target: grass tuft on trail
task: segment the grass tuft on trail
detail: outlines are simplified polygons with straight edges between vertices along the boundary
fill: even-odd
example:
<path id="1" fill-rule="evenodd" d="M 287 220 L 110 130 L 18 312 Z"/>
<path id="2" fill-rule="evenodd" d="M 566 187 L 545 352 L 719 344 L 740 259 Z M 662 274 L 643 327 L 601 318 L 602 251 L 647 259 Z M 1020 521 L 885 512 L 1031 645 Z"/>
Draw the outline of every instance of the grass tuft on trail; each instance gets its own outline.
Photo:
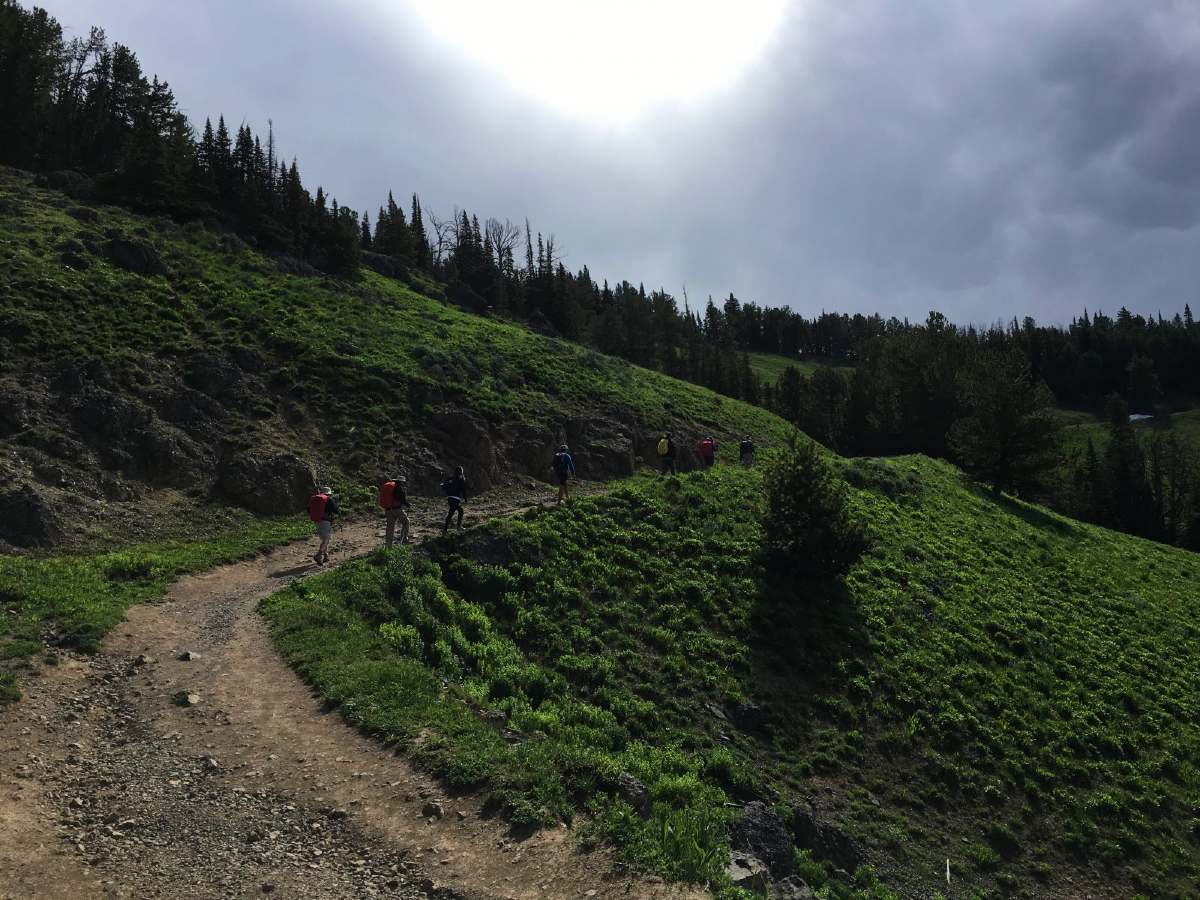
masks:
<path id="1" fill-rule="evenodd" d="M 578 809 L 590 813 L 587 837 L 614 841 L 627 861 L 680 879 L 719 878 L 731 803 L 763 796 L 784 810 L 817 800 L 818 812 L 856 840 L 887 881 L 922 893 L 937 891 L 947 855 L 960 884 L 971 890 L 1040 891 L 1061 872 L 1160 896 L 1185 896 L 1199 875 L 1200 721 L 1197 714 L 1200 560 L 1192 554 L 1078 523 L 976 490 L 952 466 L 917 457 L 843 463 L 856 516 L 868 526 L 873 547 L 844 582 L 773 582 L 759 564 L 761 473 L 724 466 L 676 479 L 636 478 L 606 495 L 484 526 L 434 546 L 435 563 L 387 551 L 295 586 L 263 603 L 281 649 L 321 693 L 340 703 L 350 721 L 403 746 L 456 789 L 487 788 L 518 822 L 569 821 Z M 654 804 L 649 819 L 638 818 L 619 788 L 622 772 L 643 782 Z"/>

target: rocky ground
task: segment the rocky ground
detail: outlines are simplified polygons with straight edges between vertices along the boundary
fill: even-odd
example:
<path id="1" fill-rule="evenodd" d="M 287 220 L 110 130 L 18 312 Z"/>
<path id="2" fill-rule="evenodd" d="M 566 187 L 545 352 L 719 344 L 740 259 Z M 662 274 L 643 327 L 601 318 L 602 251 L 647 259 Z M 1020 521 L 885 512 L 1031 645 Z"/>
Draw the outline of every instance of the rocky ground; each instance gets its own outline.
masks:
<path id="1" fill-rule="evenodd" d="M 135 608 L 94 657 L 65 654 L 27 687 L 26 698 L 0 712 L 0 898 L 53 897 L 467 897 L 493 898 L 689 896 L 689 890 L 622 875 L 605 853 L 580 854 L 567 828 L 550 829 L 520 840 L 500 821 L 483 815 L 482 797 L 450 797 L 403 759 L 348 728 L 276 657 L 255 607 L 260 598 L 313 571 L 310 542 L 300 542 L 267 555 L 178 581 L 163 603 Z M 504 514 L 547 500 L 544 486 L 526 482 L 475 502 L 469 514 L 479 518 Z M 378 522 L 341 528 L 332 545 L 334 564 L 367 551 L 379 542 Z M 429 501 L 414 511 L 418 541 L 439 525 L 441 506 Z"/>

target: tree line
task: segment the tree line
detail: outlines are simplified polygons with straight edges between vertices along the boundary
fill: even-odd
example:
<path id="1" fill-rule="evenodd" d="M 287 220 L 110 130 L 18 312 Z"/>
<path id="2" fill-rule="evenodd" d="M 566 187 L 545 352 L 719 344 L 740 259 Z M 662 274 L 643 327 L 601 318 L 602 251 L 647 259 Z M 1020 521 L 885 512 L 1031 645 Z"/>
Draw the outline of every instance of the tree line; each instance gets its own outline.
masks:
<path id="1" fill-rule="evenodd" d="M 1025 323 L 983 330 L 956 327 L 934 311 L 923 324 L 892 329 L 859 345 L 854 368 L 817 367 L 809 376 L 788 368 L 765 394 L 764 403 L 816 439 L 846 455 L 887 455 L 915 453 L 950 459 L 997 491 L 1037 500 L 1077 518 L 1162 541 L 1200 549 L 1200 465 L 1196 448 L 1181 440 L 1171 427 L 1170 406 L 1154 365 L 1156 341 L 1172 348 L 1197 346 L 1200 330 L 1186 311 L 1170 320 L 1147 320 L 1123 313 L 1115 321 L 1099 315 L 1075 321 L 1067 335 L 1110 353 L 1115 362 L 1128 353 L 1118 378 L 1105 379 L 1102 366 L 1083 396 L 1090 404 L 1098 390 L 1111 389 L 1102 401 L 1109 433 L 1101 451 L 1090 441 L 1085 455 L 1073 458 L 1063 440 L 1063 418 L 1045 366 L 1050 354 L 1030 352 L 1031 344 L 1058 332 Z M 1130 409 L 1153 410 L 1153 428 L 1143 433 L 1131 425 Z M 1182 382 L 1172 382 L 1176 398 L 1193 400 L 1200 380 L 1192 382 L 1190 396 Z"/>
<path id="2" fill-rule="evenodd" d="M 1184 450 L 1165 441 L 1144 448 L 1135 433 L 1114 432 L 1105 450 L 1081 461 L 1067 497 L 1049 492 L 1046 473 L 1062 464 L 1051 403 L 1100 411 L 1116 395 L 1133 411 L 1164 414 L 1174 404 L 1194 399 L 1200 382 L 1200 331 L 1188 306 L 1172 318 L 1084 313 L 1065 328 L 1026 320 L 984 328 L 956 326 L 935 312 L 923 323 L 874 315 L 825 313 L 812 317 L 735 298 L 693 309 L 689 300 L 627 281 L 596 283 L 586 265 L 571 272 L 558 241 L 523 224 L 457 211 L 446 217 L 424 210 L 416 193 L 405 209 L 389 192 L 372 219 L 303 184 L 297 160 L 282 158 L 269 125 L 265 138 L 244 123 L 231 132 L 222 116 L 196 130 L 179 109 L 168 83 L 145 75 L 132 49 L 109 42 L 100 28 L 68 41 L 46 11 L 0 0 L 0 162 L 44 172 L 71 170 L 87 174 L 99 199 L 185 218 L 215 218 L 270 255 L 295 257 L 327 274 L 353 279 L 363 263 L 395 277 L 414 271 L 441 283 L 447 299 L 472 310 L 520 319 L 533 327 L 774 410 L 827 445 L 847 454 L 921 453 L 954 459 L 998 490 L 1036 496 L 1084 518 L 1167 540 L 1189 540 L 1188 515 L 1200 492 Z M 775 384 L 765 384 L 752 368 L 750 352 L 824 362 L 808 377 L 789 367 Z M 1155 521 L 1133 518 L 1125 491 L 1154 499 Z"/>

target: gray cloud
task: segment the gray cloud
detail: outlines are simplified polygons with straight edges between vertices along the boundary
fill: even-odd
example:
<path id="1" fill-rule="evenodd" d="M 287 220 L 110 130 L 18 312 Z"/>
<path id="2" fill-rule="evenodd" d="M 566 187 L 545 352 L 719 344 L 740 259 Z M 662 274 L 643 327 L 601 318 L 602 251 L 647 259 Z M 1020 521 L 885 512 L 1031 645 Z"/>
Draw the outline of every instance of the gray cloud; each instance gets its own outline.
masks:
<path id="1" fill-rule="evenodd" d="M 869 310 L 919 317 L 935 306 L 959 320 L 989 321 L 1028 314 L 1063 321 L 1083 308 L 1127 306 L 1146 312 L 1178 309 L 1200 281 L 1200 6 L 1181 0 L 973 3 L 968 0 L 796 0 L 772 45 L 731 90 L 685 108 L 658 108 L 631 127 L 606 127 L 559 116 L 432 38 L 398 3 L 365 3 L 350 11 L 312 0 L 183 4 L 47 0 L 49 10 L 70 26 L 102 25 L 172 83 L 183 106 L 196 118 L 219 113 L 264 130 L 269 116 L 287 154 L 297 154 L 309 184 L 322 183 L 348 205 L 373 211 L 388 190 L 420 192 L 427 207 L 530 219 L 536 229 L 556 232 L 572 267 L 587 263 L 596 278 L 629 278 L 676 292 L 686 282 L 692 300 L 728 294 L 809 313 L 824 309 Z"/>

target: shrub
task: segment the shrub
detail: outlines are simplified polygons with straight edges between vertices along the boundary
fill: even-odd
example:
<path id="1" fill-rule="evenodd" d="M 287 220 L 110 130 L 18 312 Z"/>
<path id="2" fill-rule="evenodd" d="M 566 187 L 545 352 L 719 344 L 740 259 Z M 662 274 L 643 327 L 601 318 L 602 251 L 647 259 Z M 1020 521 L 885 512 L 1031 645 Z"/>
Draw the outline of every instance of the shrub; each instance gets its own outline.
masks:
<path id="1" fill-rule="evenodd" d="M 852 519 L 849 511 L 846 485 L 822 456 L 815 443 L 809 440 L 797 441 L 793 439 L 790 448 L 768 471 L 765 478 L 767 509 L 763 525 L 763 544 L 765 561 L 773 574 L 784 576 L 817 577 L 839 577 L 845 575 L 866 550 L 866 536 L 860 525 Z"/>

